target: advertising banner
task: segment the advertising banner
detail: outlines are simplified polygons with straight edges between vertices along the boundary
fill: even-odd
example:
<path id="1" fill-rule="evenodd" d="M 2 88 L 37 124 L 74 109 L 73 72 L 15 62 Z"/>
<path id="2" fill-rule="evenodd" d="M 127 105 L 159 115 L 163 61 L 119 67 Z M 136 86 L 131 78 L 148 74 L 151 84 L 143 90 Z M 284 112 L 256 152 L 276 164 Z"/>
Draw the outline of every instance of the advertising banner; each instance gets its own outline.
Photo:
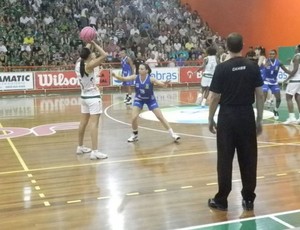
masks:
<path id="1" fill-rule="evenodd" d="M 179 68 L 173 67 L 175 68 L 152 68 L 152 71 L 151 76 L 152 76 L 158 80 L 163 81 L 169 81 L 172 83 L 179 83 Z M 119 86 L 122 85 L 122 82 L 112 77 L 111 78 L 111 85 L 115 86 Z M 113 72 L 119 75 L 121 75 L 122 71 L 121 69 L 114 69 L 110 71 Z"/>
<path id="2" fill-rule="evenodd" d="M 179 68 L 175 67 L 162 68 L 162 67 L 160 68 L 152 68 L 152 71 L 151 76 L 155 77 L 157 80 L 164 81 L 169 81 L 173 83 L 178 83 L 180 82 L 179 75 Z"/>
<path id="3" fill-rule="evenodd" d="M 34 86 L 33 79 L 33 73 L 31 72 L 3 72 L 5 73 L 0 73 L 0 90 L 32 90 Z"/>
<path id="4" fill-rule="evenodd" d="M 78 82 L 77 77 L 74 71 L 45 71 L 43 72 L 36 72 L 35 75 L 35 89 L 49 89 L 68 88 L 78 88 L 80 87 Z"/>
<path id="5" fill-rule="evenodd" d="M 284 72 L 280 67 L 279 70 L 277 77 L 278 82 L 281 83 L 288 77 L 288 74 Z M 286 66 L 287 69 L 289 69 L 289 66 Z"/>
<path id="6" fill-rule="evenodd" d="M 201 77 L 201 71 L 195 72 L 200 68 L 198 67 L 181 67 L 180 70 L 180 82 L 183 83 L 200 83 Z"/>
<path id="7" fill-rule="evenodd" d="M 102 69 L 101 71 L 100 69 L 98 76 L 100 77 L 99 81 L 99 85 L 102 86 L 110 86 L 110 70 L 106 69 Z"/>

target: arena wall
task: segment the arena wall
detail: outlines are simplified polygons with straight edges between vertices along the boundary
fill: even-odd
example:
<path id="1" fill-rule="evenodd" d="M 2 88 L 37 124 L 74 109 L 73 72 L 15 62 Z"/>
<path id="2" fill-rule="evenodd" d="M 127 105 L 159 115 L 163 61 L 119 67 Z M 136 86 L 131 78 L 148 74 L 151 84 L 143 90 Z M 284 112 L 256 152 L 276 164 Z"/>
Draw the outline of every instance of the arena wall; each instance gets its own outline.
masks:
<path id="1" fill-rule="evenodd" d="M 281 46 L 293 46 L 300 43 L 299 32 L 300 24 L 299 9 L 300 7 L 299 0 L 237 0 L 181 0 L 182 4 L 188 3 L 191 6 L 192 10 L 197 10 L 204 20 L 208 22 L 209 26 L 223 36 L 227 36 L 231 32 L 238 32 L 244 35 L 244 39 L 245 47 L 260 45 L 264 46 L 267 50 L 280 47 Z"/>

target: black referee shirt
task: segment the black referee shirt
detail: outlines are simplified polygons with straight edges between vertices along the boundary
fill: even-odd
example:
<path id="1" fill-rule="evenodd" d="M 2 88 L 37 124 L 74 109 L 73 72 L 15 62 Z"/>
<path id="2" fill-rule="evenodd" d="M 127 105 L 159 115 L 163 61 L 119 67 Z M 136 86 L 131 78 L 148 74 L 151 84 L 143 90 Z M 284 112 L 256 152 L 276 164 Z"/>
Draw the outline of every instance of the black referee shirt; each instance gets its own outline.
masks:
<path id="1" fill-rule="evenodd" d="M 260 74 L 260 71 L 258 65 L 251 61 L 243 57 L 235 57 L 217 65 L 213 77 L 210 87 L 210 91 L 221 94 L 220 105 L 228 105 L 237 106 L 252 105 L 255 101 L 255 88 L 263 85 L 263 80 Z"/>

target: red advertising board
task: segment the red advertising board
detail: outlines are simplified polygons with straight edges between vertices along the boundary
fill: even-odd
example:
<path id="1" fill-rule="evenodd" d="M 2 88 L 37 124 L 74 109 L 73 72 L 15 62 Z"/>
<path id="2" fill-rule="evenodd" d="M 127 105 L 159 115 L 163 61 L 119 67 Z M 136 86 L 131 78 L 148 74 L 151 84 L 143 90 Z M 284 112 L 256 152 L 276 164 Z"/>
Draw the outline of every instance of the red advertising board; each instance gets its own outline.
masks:
<path id="1" fill-rule="evenodd" d="M 180 70 L 180 82 L 183 83 L 200 83 L 201 78 L 201 74 L 200 71 L 196 72 L 199 68 L 200 67 L 181 67 Z"/>
<path id="2" fill-rule="evenodd" d="M 99 84 L 101 86 L 110 86 L 110 70 L 106 69 L 102 69 L 104 70 L 100 70 L 99 77 L 100 77 Z"/>
<path id="3" fill-rule="evenodd" d="M 80 87 L 75 73 L 74 71 L 45 71 L 43 72 L 36 72 L 34 73 L 35 81 L 35 89 L 49 89 L 68 88 L 78 88 Z"/>
<path id="4" fill-rule="evenodd" d="M 74 71 L 46 71 L 42 72 L 36 72 L 34 73 L 35 77 L 35 89 L 48 89 L 69 88 L 80 88 L 76 74 Z M 110 84 L 110 70 L 101 70 L 101 71 L 97 77 L 100 77 L 99 82 L 100 86 L 109 86 Z"/>

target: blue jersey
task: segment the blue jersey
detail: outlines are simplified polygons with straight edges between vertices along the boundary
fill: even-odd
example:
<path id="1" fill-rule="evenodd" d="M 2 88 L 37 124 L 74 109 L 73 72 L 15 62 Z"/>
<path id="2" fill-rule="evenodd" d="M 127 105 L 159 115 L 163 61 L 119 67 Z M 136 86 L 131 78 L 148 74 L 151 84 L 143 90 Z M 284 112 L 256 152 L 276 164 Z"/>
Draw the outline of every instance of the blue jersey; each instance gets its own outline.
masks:
<path id="1" fill-rule="evenodd" d="M 265 67 L 265 71 L 264 82 L 266 84 L 277 84 L 277 77 L 280 67 L 280 61 L 277 59 L 276 58 L 273 62 L 269 59 L 268 58 L 267 62 L 269 65 Z"/>
<path id="2" fill-rule="evenodd" d="M 136 79 L 135 80 L 135 94 L 136 92 L 135 98 L 139 100 L 147 100 L 154 99 L 153 84 L 150 79 L 151 79 L 151 76 L 149 75 L 148 74 L 146 78 L 142 83 L 140 75 L 137 75 Z"/>
<path id="3" fill-rule="evenodd" d="M 124 77 L 132 75 L 132 70 L 130 64 L 128 63 L 128 59 L 129 57 L 128 56 L 124 57 L 122 60 L 121 58 L 122 72 L 122 76 L 126 76 Z"/>

